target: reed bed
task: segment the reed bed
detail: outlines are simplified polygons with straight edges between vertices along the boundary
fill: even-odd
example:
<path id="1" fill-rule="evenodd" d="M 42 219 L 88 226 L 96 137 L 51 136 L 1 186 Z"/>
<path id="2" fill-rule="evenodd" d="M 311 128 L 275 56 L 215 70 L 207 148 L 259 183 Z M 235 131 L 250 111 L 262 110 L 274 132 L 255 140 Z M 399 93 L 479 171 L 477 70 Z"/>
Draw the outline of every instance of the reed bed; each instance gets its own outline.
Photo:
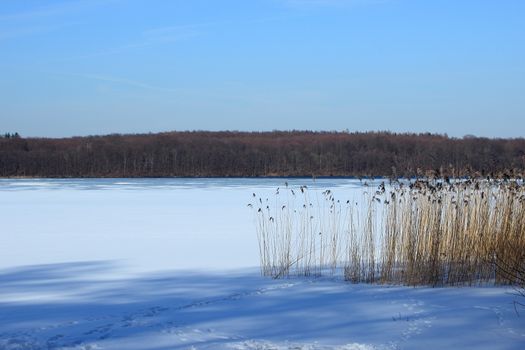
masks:
<path id="1" fill-rule="evenodd" d="M 305 186 L 277 189 L 274 200 L 260 198 L 254 192 L 253 203 L 248 204 L 254 209 L 259 248 L 262 274 L 278 278 L 292 275 L 311 276 L 342 274 L 347 281 L 356 282 L 443 286 L 447 285 L 508 284 L 525 285 L 525 187 L 521 180 L 470 179 L 453 181 L 437 180 L 397 181 L 375 187 L 366 187 L 353 198 L 339 200 L 331 190 L 311 191 Z"/>

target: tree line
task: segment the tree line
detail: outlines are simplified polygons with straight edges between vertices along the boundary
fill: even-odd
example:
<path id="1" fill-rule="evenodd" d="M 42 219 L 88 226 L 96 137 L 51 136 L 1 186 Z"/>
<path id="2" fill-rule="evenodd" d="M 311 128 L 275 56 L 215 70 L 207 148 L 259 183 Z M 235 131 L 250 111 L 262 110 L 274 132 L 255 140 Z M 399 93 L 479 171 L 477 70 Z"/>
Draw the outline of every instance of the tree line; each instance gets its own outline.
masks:
<path id="1" fill-rule="evenodd" d="M 25 138 L 20 135 L 0 138 L 0 177 L 7 177 L 220 177 L 294 176 L 388 176 L 392 177 L 433 176 L 521 176 L 525 169 L 525 139 L 495 139 L 472 137 L 452 138 L 445 135 L 380 132 L 320 132 L 298 131 L 248 132 L 227 131 L 223 132 L 189 131 L 152 134 L 139 134 L 95 136 L 63 138 Z"/>

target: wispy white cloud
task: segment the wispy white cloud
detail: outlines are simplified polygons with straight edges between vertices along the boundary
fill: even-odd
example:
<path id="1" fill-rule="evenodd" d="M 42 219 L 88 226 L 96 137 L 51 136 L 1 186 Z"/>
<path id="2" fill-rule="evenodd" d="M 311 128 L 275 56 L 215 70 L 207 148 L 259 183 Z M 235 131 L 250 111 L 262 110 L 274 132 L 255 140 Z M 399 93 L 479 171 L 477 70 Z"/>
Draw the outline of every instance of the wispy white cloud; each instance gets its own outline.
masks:
<path id="1" fill-rule="evenodd" d="M 0 13 L 0 41 L 35 35 L 59 30 L 82 22 L 70 20 L 72 14 L 81 14 L 85 11 L 122 0 L 72 0 L 56 3 L 51 5 L 36 7 L 32 7 L 22 11 L 10 13 Z"/>
<path id="2" fill-rule="evenodd" d="M 50 5 L 35 7 L 23 11 L 11 13 L 0 14 L 0 22 L 28 21 L 57 16 L 67 15 L 72 13 L 79 12 L 95 7 L 117 1 L 118 0 L 72 0 L 57 3 Z"/>
<path id="3" fill-rule="evenodd" d="M 0 22 L 10 21 L 31 20 L 40 18 L 63 14 L 67 12 L 68 9 L 71 9 L 71 4 L 65 3 L 65 4 L 35 8 L 29 10 L 7 14 L 0 14 Z"/>
<path id="4" fill-rule="evenodd" d="M 19 27 L 4 29 L 0 29 L 0 42 L 6 40 L 14 39 L 22 37 L 37 35 L 38 34 L 51 32 L 59 30 L 76 24 L 79 22 L 71 22 L 69 23 L 61 23 L 45 25 L 36 25 Z"/>
<path id="5" fill-rule="evenodd" d="M 170 44 L 196 37 L 200 35 L 200 32 L 188 26 L 171 26 L 167 27 L 155 28 L 146 30 L 140 33 L 135 40 L 131 40 L 130 42 L 83 54 L 59 59 L 60 62 L 73 61 L 82 59 L 100 57 L 120 54 L 132 50 L 141 49 L 158 45 L 163 45 Z"/>
<path id="6" fill-rule="evenodd" d="M 288 16 L 264 17 L 233 21 L 235 20 L 212 21 L 183 25 L 176 25 L 150 28 L 143 31 L 137 35 L 136 39 L 124 44 L 119 45 L 101 50 L 88 53 L 81 55 L 59 59 L 61 61 L 72 61 L 82 59 L 113 55 L 120 54 L 132 50 L 139 49 L 159 45 L 167 45 L 201 36 L 210 31 L 215 30 L 220 26 L 233 24 L 238 25 L 251 25 L 263 23 L 286 20 L 297 16 L 286 15 Z"/>
<path id="7" fill-rule="evenodd" d="M 171 98 L 177 98 L 180 100 L 201 100 L 205 99 L 209 100 L 233 102 L 238 103 L 256 103 L 268 105 L 275 103 L 275 99 L 270 97 L 262 90 L 254 90 L 252 86 L 238 82 L 227 82 L 214 86 L 208 86 L 204 89 L 200 88 L 194 88 L 192 89 L 187 87 L 173 88 L 155 85 L 142 81 L 109 75 L 97 74 L 69 73 L 46 72 L 46 74 L 63 77 L 83 79 L 131 87 L 144 91 L 148 91 L 171 94 Z M 294 91 L 296 94 L 301 92 Z"/>
<path id="8" fill-rule="evenodd" d="M 259 17 L 261 18 L 249 18 L 234 20 L 213 21 L 182 25 L 169 26 L 157 28 L 152 28 L 143 32 L 142 34 L 142 38 L 152 42 L 165 41 L 176 41 L 190 37 L 202 34 L 208 31 L 213 30 L 225 25 L 234 25 L 241 26 L 252 25 L 260 23 L 275 22 L 289 19 L 296 16 L 285 15 L 287 16 Z"/>
<path id="9" fill-rule="evenodd" d="M 182 89 L 177 89 L 165 87 L 158 86 L 150 84 L 140 81 L 123 78 L 113 76 L 93 74 L 62 73 L 58 75 L 64 75 L 77 77 L 86 79 L 99 81 L 112 83 L 129 86 L 142 89 L 149 90 L 167 92 L 173 93 L 182 91 Z"/>

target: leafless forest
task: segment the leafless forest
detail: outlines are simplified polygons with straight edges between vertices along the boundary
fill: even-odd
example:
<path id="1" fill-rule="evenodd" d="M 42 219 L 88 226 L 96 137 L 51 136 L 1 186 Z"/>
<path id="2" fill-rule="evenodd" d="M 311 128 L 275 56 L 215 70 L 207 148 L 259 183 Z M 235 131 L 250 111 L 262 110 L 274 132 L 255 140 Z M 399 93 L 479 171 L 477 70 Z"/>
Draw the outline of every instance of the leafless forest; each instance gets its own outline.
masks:
<path id="1" fill-rule="evenodd" d="M 243 176 L 249 177 L 264 176 L 422 176 L 455 177 L 467 175 L 479 177 L 521 177 L 525 169 L 525 139 L 493 139 L 472 137 L 452 138 L 445 135 L 427 134 L 399 134 L 387 132 L 368 132 L 364 133 L 295 131 L 253 132 L 212 132 L 197 131 L 150 134 L 93 136 L 65 138 L 25 138 L 16 134 L 0 137 L 0 177 L 102 177 Z"/>

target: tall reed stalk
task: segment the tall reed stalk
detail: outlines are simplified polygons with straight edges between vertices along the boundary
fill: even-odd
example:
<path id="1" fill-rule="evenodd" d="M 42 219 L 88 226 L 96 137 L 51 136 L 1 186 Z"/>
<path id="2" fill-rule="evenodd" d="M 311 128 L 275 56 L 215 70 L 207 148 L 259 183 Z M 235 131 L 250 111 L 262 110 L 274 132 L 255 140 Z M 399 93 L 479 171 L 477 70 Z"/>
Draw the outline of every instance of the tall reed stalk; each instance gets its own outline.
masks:
<path id="1" fill-rule="evenodd" d="M 509 284 L 525 284 L 524 264 L 525 252 L 525 187 L 520 180 L 482 180 L 476 180 L 395 182 L 387 186 L 383 183 L 372 191 L 366 187 L 358 197 L 342 201 L 338 200 L 330 190 L 312 193 L 305 187 L 277 189 L 275 201 L 271 207 L 268 201 L 253 195 L 254 202 L 249 204 L 255 211 L 262 274 L 278 278 L 291 275 L 316 276 L 343 272 L 345 279 L 353 282 L 388 283 L 412 285 L 470 285 L 484 283 Z"/>

